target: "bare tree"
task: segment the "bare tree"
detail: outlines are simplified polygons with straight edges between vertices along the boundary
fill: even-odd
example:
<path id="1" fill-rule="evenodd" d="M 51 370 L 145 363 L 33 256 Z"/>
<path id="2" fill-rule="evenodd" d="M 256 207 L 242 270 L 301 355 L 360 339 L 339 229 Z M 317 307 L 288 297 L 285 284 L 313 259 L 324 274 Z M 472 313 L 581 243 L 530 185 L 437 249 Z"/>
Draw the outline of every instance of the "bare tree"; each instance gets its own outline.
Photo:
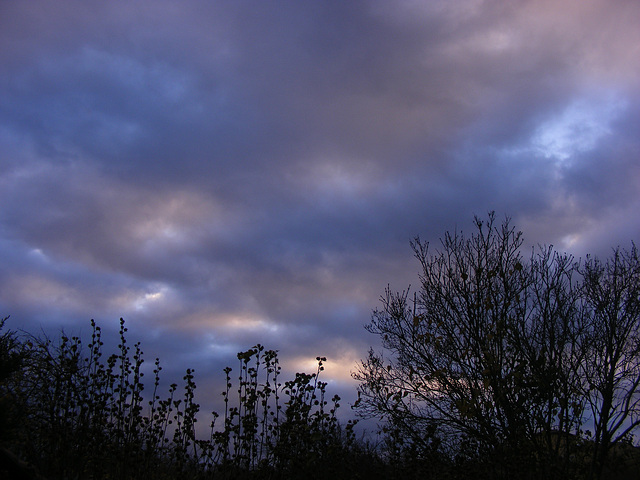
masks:
<path id="1" fill-rule="evenodd" d="M 502 459 L 499 465 L 506 477 L 528 465 L 543 466 L 543 475 L 566 476 L 570 469 L 569 450 L 576 447 L 575 435 L 580 431 L 584 409 L 579 366 L 585 357 L 582 340 L 584 324 L 577 279 L 577 267 L 572 257 L 558 254 L 551 248 L 538 248 L 526 262 L 521 254 L 522 234 L 510 226 L 509 218 L 498 226 L 492 212 L 486 221 L 475 218 L 475 231 L 469 238 L 457 233 L 447 233 L 441 241 L 441 248 L 432 252 L 428 244 L 416 239 L 411 245 L 420 264 L 420 288 L 412 298 L 409 292 L 393 293 L 388 289 L 382 299 L 383 309 L 374 311 L 368 330 L 381 337 L 384 353 L 371 352 L 353 375 L 360 381 L 361 413 L 381 416 L 413 442 L 425 446 L 444 445 L 452 456 L 469 455 L 478 459 Z"/>
<path id="2" fill-rule="evenodd" d="M 594 424 L 592 477 L 600 478 L 612 446 L 624 439 L 640 425 L 640 260 L 635 244 L 630 251 L 616 249 L 610 259 L 603 263 L 595 258 L 587 257 L 582 271 L 584 276 L 583 295 L 589 319 L 588 332 L 584 337 L 585 349 L 588 353 L 582 366 L 585 388 L 584 392 Z"/>

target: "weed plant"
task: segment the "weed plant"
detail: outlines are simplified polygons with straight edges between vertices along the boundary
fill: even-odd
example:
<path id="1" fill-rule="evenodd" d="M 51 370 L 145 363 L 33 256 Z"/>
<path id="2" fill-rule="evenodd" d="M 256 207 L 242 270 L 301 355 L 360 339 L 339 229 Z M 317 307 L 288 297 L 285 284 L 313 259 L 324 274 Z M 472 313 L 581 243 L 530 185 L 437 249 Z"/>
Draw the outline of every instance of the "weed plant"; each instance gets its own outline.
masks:
<path id="1" fill-rule="evenodd" d="M 209 438 L 197 438 L 195 426 L 200 407 L 195 401 L 195 371 L 186 369 L 182 389 L 171 383 L 166 396 L 161 396 L 160 361 L 155 358 L 151 394 L 144 395 L 143 353 L 140 343 L 128 344 L 126 323 L 121 319 L 117 349 L 109 355 L 104 353 L 101 327 L 91 320 L 91 339 L 84 346 L 80 337 L 61 334 L 58 340 L 6 332 L 0 338 L 0 397 L 4 412 L 0 420 L 2 447 L 24 460 L 47 478 L 75 479 L 274 478 L 356 478 L 350 465 L 357 449 L 352 421 L 342 426 L 336 416 L 340 399 L 337 395 L 328 400 L 325 383 L 319 380 L 326 358 L 318 356 L 316 373 L 298 373 L 293 380 L 282 382 L 277 352 L 259 345 L 238 354 L 237 388 L 233 384 L 233 369 L 225 367 L 226 383 L 223 395 L 224 411 L 221 416 L 214 411 Z"/>

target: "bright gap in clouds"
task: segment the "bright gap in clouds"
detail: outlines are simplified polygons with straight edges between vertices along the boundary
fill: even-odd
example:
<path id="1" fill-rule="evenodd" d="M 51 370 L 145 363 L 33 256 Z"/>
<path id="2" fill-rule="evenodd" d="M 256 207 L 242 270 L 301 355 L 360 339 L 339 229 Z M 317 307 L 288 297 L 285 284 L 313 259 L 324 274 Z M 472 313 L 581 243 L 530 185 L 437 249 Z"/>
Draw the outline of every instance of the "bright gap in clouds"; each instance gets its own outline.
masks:
<path id="1" fill-rule="evenodd" d="M 168 287 L 162 285 L 160 288 L 154 291 L 147 292 L 140 295 L 133 301 L 133 306 L 136 311 L 146 310 L 150 307 L 157 305 L 165 299 Z"/>
<path id="2" fill-rule="evenodd" d="M 553 159 L 558 167 L 570 166 L 573 156 L 593 150 L 603 137 L 611 132 L 610 125 L 621 113 L 626 104 L 612 93 L 603 98 L 581 98 L 572 102 L 558 115 L 550 118 L 539 126 L 535 133 L 532 141 L 534 149 L 546 158 Z"/>
<path id="3" fill-rule="evenodd" d="M 223 329 L 235 333 L 239 331 L 265 332 L 275 334 L 280 330 L 280 327 L 276 324 L 266 319 L 250 315 L 233 314 L 222 317 L 215 322 L 223 324 Z"/>

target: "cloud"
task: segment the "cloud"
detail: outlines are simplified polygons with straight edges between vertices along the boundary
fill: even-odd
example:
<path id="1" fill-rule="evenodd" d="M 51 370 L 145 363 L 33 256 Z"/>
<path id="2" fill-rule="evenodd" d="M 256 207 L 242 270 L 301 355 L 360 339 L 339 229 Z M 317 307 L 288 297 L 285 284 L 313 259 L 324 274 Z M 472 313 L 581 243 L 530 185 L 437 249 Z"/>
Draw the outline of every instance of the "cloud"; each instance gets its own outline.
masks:
<path id="1" fill-rule="evenodd" d="M 208 379 L 239 351 L 259 342 L 280 350 L 288 369 L 310 367 L 317 354 L 329 357 L 326 374 L 342 392 L 347 392 L 349 366 L 377 341 L 362 329 L 387 284 L 398 290 L 416 282 L 417 267 L 407 242 L 416 235 L 436 243 L 446 230 L 470 228 L 472 216 L 492 210 L 513 217 L 527 244 L 550 243 L 581 255 L 591 251 L 607 256 L 610 246 L 627 244 L 637 233 L 640 84 L 636 66 L 640 47 L 638 2 L 577 1 L 405 1 L 395 2 L 115 2 L 5 2 L 0 8 L 0 223 L 0 308 L 27 327 L 83 326 L 92 316 L 103 320 L 112 334 L 123 315 L 151 353 L 163 357 L 176 377 L 190 361 Z"/>

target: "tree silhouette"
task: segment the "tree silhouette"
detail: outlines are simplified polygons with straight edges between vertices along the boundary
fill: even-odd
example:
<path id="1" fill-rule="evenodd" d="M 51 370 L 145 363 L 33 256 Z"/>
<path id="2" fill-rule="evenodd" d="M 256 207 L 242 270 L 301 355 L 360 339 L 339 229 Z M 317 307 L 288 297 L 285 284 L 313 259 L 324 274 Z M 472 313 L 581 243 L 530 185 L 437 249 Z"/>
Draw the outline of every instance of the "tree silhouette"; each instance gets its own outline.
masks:
<path id="1" fill-rule="evenodd" d="M 582 269 L 584 279 L 583 292 L 587 311 L 588 327 L 584 340 L 586 355 L 581 371 L 584 377 L 584 393 L 594 420 L 593 466 L 591 476 L 601 476 L 612 446 L 626 439 L 640 424 L 640 261 L 635 244 L 630 251 L 616 249 L 610 259 L 603 263 L 595 258 L 588 257 Z"/>
<path id="2" fill-rule="evenodd" d="M 597 428 L 594 437 L 593 474 L 601 474 L 608 447 L 636 428 L 638 416 L 638 322 L 638 261 L 635 249 L 629 254 L 617 253 L 604 266 L 589 258 L 582 269 L 571 256 L 558 253 L 551 247 L 537 247 L 526 261 L 522 254 L 522 234 L 512 227 L 508 218 L 499 226 L 491 212 L 485 222 L 476 216 L 474 233 L 469 237 L 456 233 L 446 233 L 436 251 L 418 238 L 411 245 L 420 264 L 420 287 L 413 297 L 408 290 L 394 293 L 388 287 L 382 299 L 382 308 L 374 312 L 368 330 L 381 338 L 383 353 L 371 351 L 353 375 L 360 383 L 360 413 L 385 417 L 391 429 L 400 432 L 414 448 L 426 453 L 437 449 L 454 460 L 474 463 L 476 475 L 496 478 L 528 475 L 543 478 L 566 478 L 584 474 L 586 461 L 582 459 L 585 423 L 592 417 Z"/>

